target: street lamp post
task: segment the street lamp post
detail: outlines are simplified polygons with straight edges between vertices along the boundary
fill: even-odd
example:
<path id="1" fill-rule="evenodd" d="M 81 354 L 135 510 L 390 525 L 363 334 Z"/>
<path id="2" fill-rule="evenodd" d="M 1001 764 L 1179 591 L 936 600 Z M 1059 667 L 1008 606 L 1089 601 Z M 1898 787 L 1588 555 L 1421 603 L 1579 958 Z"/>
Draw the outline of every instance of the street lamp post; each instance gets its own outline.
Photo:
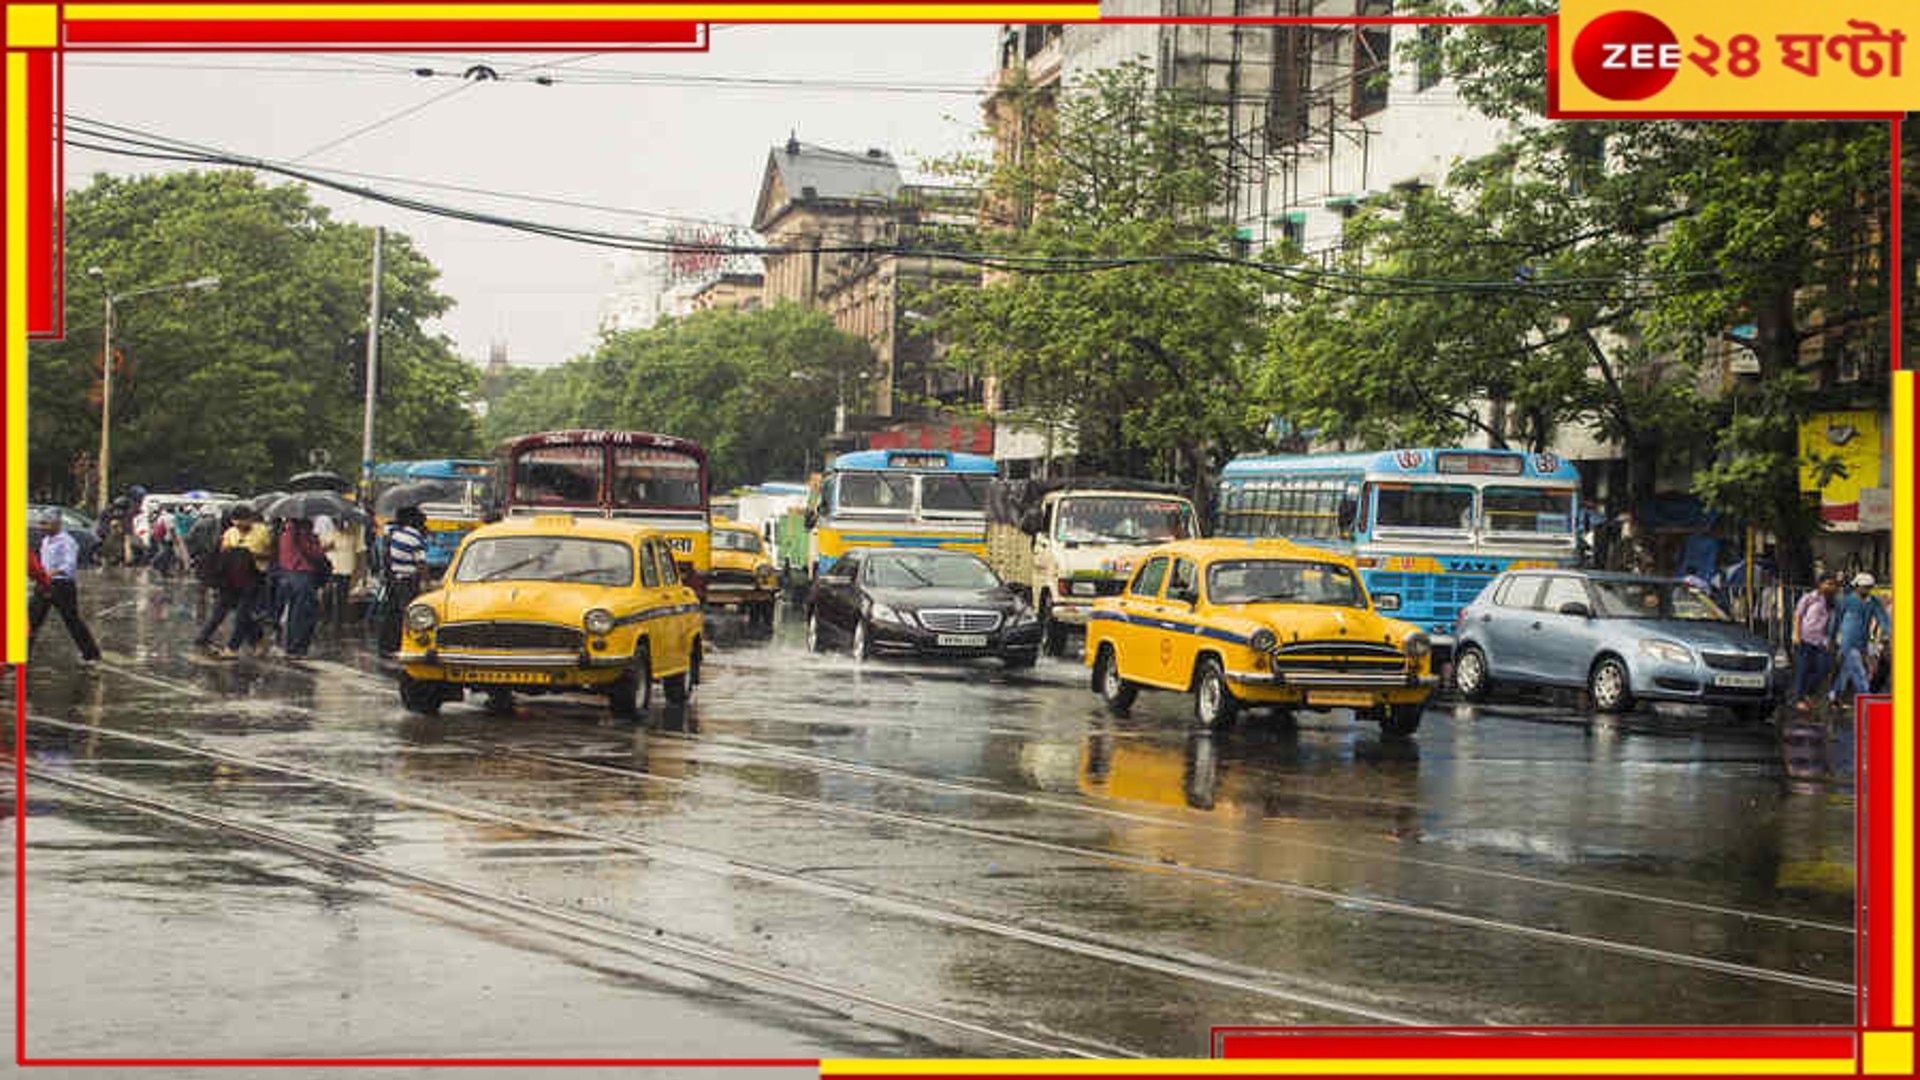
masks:
<path id="1" fill-rule="evenodd" d="M 98 469 L 97 511 L 103 516 L 110 499 L 110 445 L 113 362 L 112 340 L 116 303 L 137 296 L 173 291 L 215 288 L 219 283 L 218 276 L 207 276 L 185 282 L 137 289 L 116 294 L 109 288 L 105 289 L 104 303 L 101 422 Z M 104 270 L 98 266 L 88 268 L 87 274 L 106 285 Z"/>

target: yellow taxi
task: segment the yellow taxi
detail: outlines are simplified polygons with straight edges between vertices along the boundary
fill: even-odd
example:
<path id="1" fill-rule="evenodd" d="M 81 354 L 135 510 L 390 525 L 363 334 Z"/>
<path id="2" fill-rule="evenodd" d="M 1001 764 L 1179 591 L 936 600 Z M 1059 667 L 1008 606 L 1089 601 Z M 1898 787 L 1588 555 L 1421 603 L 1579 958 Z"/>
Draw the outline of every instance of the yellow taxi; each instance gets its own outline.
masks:
<path id="1" fill-rule="evenodd" d="M 1280 540 L 1213 539 L 1182 541 L 1154 548 L 1141 557 L 1123 593 L 1096 601 L 1088 626 L 1085 657 L 1092 670 L 1092 687 L 1113 713 L 1125 714 L 1142 686 L 1195 694 L 1196 719 L 1209 725 L 1226 725 L 1247 705 L 1306 710 L 1352 709 L 1358 717 L 1379 722 L 1385 734 L 1401 738 L 1418 729 L 1425 704 L 1436 688 L 1429 638 L 1415 626 L 1376 613 L 1349 557 Z"/>
<path id="2" fill-rule="evenodd" d="M 755 627 L 771 628 L 778 587 L 778 578 L 759 531 L 752 526 L 715 517 L 711 524 L 711 569 L 706 578 L 705 598 L 709 606 L 741 607 Z"/>
<path id="3" fill-rule="evenodd" d="M 514 694 L 581 692 L 607 695 L 614 716 L 631 719 L 647 708 L 656 679 L 670 702 L 686 701 L 700 676 L 702 618 L 699 600 L 683 578 L 665 536 L 629 522 L 542 515 L 483 526 L 464 538 L 437 590 L 419 596 L 405 614 L 399 687 L 404 706 L 429 715 L 470 688 L 486 693 L 490 710 L 510 710 Z"/>

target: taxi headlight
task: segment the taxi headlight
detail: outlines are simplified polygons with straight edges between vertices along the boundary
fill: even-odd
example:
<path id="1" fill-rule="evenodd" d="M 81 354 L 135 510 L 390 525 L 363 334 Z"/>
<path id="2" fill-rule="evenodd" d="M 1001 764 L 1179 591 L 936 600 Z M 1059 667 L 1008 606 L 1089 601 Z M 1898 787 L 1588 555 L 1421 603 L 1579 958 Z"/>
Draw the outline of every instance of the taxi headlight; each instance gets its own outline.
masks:
<path id="1" fill-rule="evenodd" d="M 1693 653 L 1685 646 L 1676 642 L 1660 639 L 1651 639 L 1640 642 L 1639 649 L 1641 653 L 1671 664 L 1685 665 L 1693 662 Z"/>
<path id="2" fill-rule="evenodd" d="M 1430 654 L 1432 650 L 1431 641 L 1427 634 L 1417 631 L 1408 635 L 1404 642 L 1404 649 L 1409 657 L 1417 660 Z"/>
<path id="3" fill-rule="evenodd" d="M 1249 639 L 1249 645 L 1256 653 L 1271 653 L 1277 646 L 1277 635 L 1270 629 L 1263 628 L 1254 632 Z"/>
<path id="4" fill-rule="evenodd" d="M 422 604 L 414 604 L 408 608 L 406 616 L 407 627 L 415 631 L 427 631 L 433 629 L 437 624 L 437 613 L 430 605 Z"/>
<path id="5" fill-rule="evenodd" d="M 593 609 L 586 612 L 583 619 L 584 628 L 590 633 L 596 635 L 604 635 L 610 632 L 614 625 L 614 619 L 611 613 L 603 609 Z"/>

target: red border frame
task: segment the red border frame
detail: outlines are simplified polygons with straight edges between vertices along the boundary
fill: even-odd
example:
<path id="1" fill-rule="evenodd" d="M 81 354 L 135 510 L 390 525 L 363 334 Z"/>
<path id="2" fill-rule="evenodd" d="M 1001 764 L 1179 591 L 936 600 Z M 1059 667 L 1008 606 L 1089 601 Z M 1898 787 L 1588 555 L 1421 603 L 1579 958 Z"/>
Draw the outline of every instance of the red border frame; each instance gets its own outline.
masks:
<path id="1" fill-rule="evenodd" d="M 1891 1027 L 1893 794 L 1872 780 L 1872 748 L 1889 745 L 1894 717 L 1891 700 L 1862 698 L 1857 705 L 1856 894 L 1856 980 L 1860 993 L 1856 1028 L 1630 1028 L 1421 1029 L 1333 1028 L 1293 1029 L 1215 1028 L 1214 1041 L 1262 1032 L 1316 1040 L 1314 1056 L 1363 1058 L 1587 1056 L 1631 1060 L 1645 1057 L 1750 1058 L 1753 1054 L 1727 1053 L 1724 1040 L 1749 1036 L 1785 1038 L 1814 1058 L 1831 1059 L 1841 1039 L 1851 1047 L 1863 1031 Z M 256 24 L 207 21 L 190 25 L 207 38 L 189 43 L 136 45 L 136 30 L 156 25 L 145 21 L 60 24 L 60 45 L 29 52 L 29 115 L 46 119 L 47 131 L 29 130 L 28 173 L 33 185 L 52 184 L 51 198 L 28 198 L 28 265 L 55 267 L 54 281 L 29 281 L 29 334 L 58 337 L 64 330 L 64 215 L 45 220 L 50 209 L 63 206 L 64 162 L 56 147 L 65 50 L 104 52 L 201 49 L 226 52 L 286 51 L 289 45 L 272 30 L 299 29 L 298 44 L 319 50 L 385 51 L 485 47 L 523 52 L 563 51 L 589 45 L 612 52 L 633 44 L 634 22 L 612 20 L 570 25 L 422 19 L 403 24 L 406 32 L 348 38 L 354 26 L 396 28 L 396 24 L 320 20 Z M 435 1058 L 28 1058 L 26 1040 L 26 665 L 18 666 L 15 679 L 16 1063 L 25 1066 L 317 1067 L 336 1066 L 596 1067 L 683 1066 L 818 1067 L 817 1059 L 606 1058 L 439 1059 Z M 1644 114 L 1569 113 L 1558 110 L 1558 21 L 1556 17 L 1446 18 L 1385 17 L 1253 19 L 1115 18 L 1114 23 L 1257 23 L 1387 25 L 1546 25 L 1549 119 L 1656 119 Z M 1687 112 L 1657 118 L 1746 120 L 1799 119 L 1888 120 L 1892 131 L 1893 266 L 1899 263 L 1901 117 L 1885 113 Z M 1892 328 L 1893 367 L 1900 368 L 1900 289 L 1895 273 Z M 706 51 L 708 23 L 699 25 L 698 45 L 660 41 L 654 50 Z M 476 30 L 507 27 L 527 33 L 532 40 L 513 40 Z M 1518 1032 L 1579 1032 L 1545 1041 Z M 552 33 L 527 29 L 538 26 L 571 31 L 563 43 Z M 447 40 L 464 27 L 475 36 L 457 45 Z M 457 0 L 415 0 L 419 3 L 471 8 Z M 1004 21 L 997 19 L 945 19 L 948 24 Z M 1920 661 L 1920 642 L 1909 643 L 1910 661 Z M 841 24 L 865 21 L 810 19 L 795 22 Z M 1619 1053 L 1624 1044 L 1658 1053 Z M 885 4 L 888 0 L 838 0 L 850 4 Z M 987 4 L 996 0 L 946 0 L 958 4 Z M 73 26 L 90 27 L 76 39 Z M 1452 1037 L 1470 1030 L 1475 1038 Z"/>

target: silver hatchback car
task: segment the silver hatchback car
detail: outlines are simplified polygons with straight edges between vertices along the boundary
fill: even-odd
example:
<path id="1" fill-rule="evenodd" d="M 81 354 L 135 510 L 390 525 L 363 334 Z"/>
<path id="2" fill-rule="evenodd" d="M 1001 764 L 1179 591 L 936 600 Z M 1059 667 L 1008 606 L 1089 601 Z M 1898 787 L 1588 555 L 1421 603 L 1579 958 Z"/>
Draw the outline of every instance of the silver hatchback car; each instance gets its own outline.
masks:
<path id="1" fill-rule="evenodd" d="M 1767 643 L 1730 619 L 1709 596 L 1688 584 L 1660 578 L 1585 571 L 1518 571 L 1501 574 L 1461 611 L 1456 627 L 1455 687 L 1468 700 L 1481 700 L 1498 685 L 1585 687 L 1599 712 L 1628 711 L 1637 700 L 1665 700 L 1730 707 L 1744 723 L 1766 718 L 1777 697 L 1777 658 Z"/>

